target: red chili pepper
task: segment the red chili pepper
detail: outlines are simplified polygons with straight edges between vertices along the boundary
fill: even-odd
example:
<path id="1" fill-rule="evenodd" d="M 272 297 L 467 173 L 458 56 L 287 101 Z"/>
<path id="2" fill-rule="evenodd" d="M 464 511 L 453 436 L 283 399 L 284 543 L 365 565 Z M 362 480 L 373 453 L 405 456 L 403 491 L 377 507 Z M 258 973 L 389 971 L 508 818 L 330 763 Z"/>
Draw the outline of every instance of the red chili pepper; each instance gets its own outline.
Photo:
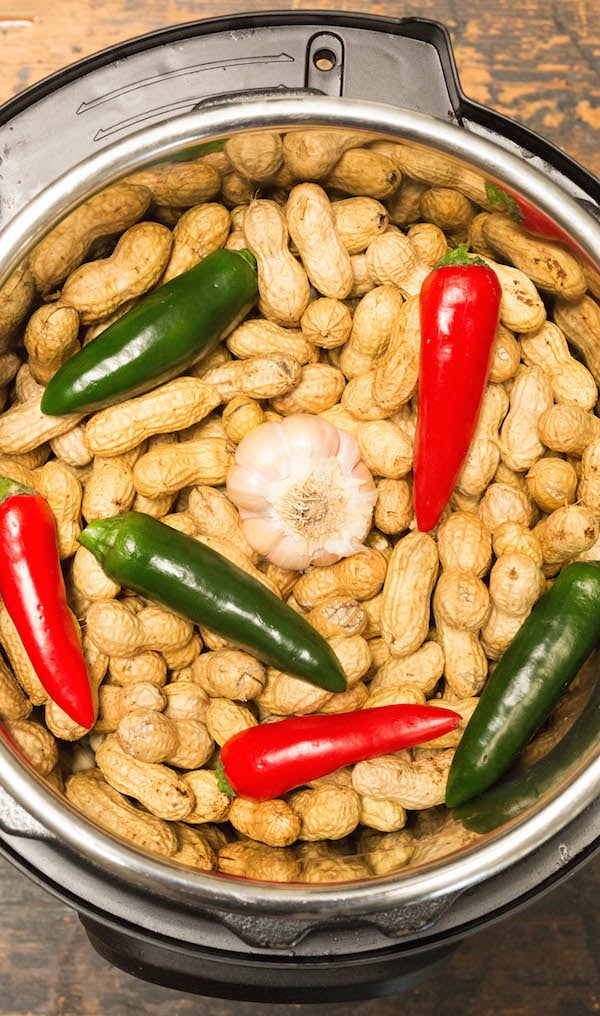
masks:
<path id="1" fill-rule="evenodd" d="M 455 712 L 444 708 L 413 705 L 389 705 L 344 714 L 300 716 L 248 728 L 234 735 L 222 747 L 218 779 L 222 790 L 259 801 L 273 799 L 294 788 L 333 772 L 341 767 L 428 741 L 444 735 L 457 727 L 461 717 Z"/>
<path id="2" fill-rule="evenodd" d="M 523 198 L 509 190 L 487 181 L 485 187 L 489 204 L 498 208 L 499 211 L 505 211 L 509 218 L 521 225 L 526 231 L 543 238 L 561 243 L 581 253 L 566 232 L 546 215 Z"/>
<path id="3" fill-rule="evenodd" d="M 414 501 L 417 524 L 420 530 L 428 531 L 436 525 L 454 487 L 470 445 L 478 418 L 499 318 L 501 288 L 494 271 L 478 258 L 469 258 L 466 246 L 462 245 L 446 256 L 424 281 L 420 293 L 421 343 L 418 416 L 415 444 Z"/>
<path id="4" fill-rule="evenodd" d="M 85 728 L 90 728 L 94 722 L 94 706 L 90 684 L 74 618 L 69 610 L 57 547 L 54 516 L 44 498 L 10 479 L 0 477 L 0 595 L 21 639 L 34 669 L 47 693 L 73 721 Z"/>

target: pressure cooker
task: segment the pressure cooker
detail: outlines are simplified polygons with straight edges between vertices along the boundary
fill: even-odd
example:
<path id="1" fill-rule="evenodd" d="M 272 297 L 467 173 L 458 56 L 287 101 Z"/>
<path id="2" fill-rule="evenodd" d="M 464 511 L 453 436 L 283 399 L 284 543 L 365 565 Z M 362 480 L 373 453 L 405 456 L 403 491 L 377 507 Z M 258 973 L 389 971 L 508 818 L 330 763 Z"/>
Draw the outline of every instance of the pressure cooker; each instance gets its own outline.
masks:
<path id="1" fill-rule="evenodd" d="M 347 13 L 297 11 L 244 15 L 184 24 L 135 39 L 85 59 L 24 92 L 0 109 L 0 275 L 4 280 L 41 235 L 98 188 L 157 160 L 178 158 L 198 144 L 248 131 L 317 126 L 371 131 L 373 139 L 393 139 L 446 154 L 520 195 L 564 230 L 588 259 L 600 263 L 600 182 L 567 155 L 524 126 L 468 99 L 461 90 L 448 34 L 443 25 L 417 18 L 390 19 Z M 396 992 L 431 974 L 461 939 L 521 907 L 565 878 L 594 854 L 600 844 L 600 745 L 589 745 L 531 807 L 468 846 L 427 864 L 368 879 L 333 884 L 268 883 L 187 869 L 145 853 L 88 821 L 2 741 L 0 745 L 0 851 L 15 867 L 76 911 L 95 949 L 111 963 L 143 978 L 197 994 L 248 1000 L 302 1002 L 354 999 Z"/>

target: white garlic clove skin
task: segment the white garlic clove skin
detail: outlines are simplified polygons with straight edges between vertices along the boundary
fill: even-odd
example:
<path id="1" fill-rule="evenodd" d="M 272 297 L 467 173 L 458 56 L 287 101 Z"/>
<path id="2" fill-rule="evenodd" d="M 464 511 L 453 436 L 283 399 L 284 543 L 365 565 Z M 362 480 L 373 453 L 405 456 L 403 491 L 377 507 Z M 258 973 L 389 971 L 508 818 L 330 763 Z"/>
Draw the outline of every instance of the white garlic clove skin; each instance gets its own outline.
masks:
<path id="1" fill-rule="evenodd" d="M 229 470 L 226 481 L 228 497 L 238 508 L 243 519 L 247 514 L 254 514 L 268 516 L 271 503 L 265 495 L 266 479 L 263 473 L 236 463 Z"/>
<path id="2" fill-rule="evenodd" d="M 277 525 L 277 521 L 268 516 L 252 515 L 244 519 L 242 526 L 245 538 L 254 550 L 265 557 L 269 557 L 276 544 L 280 543 L 284 536 L 283 530 Z"/>
<path id="3" fill-rule="evenodd" d="M 372 475 L 361 459 L 359 446 L 354 437 L 318 416 L 299 414 L 287 417 L 280 422 L 263 424 L 250 431 L 238 445 L 236 460 L 227 476 L 227 493 L 240 512 L 243 532 L 249 544 L 259 553 L 281 567 L 293 570 L 304 570 L 311 565 L 326 566 L 359 551 L 370 529 L 377 491 Z"/>
<path id="4" fill-rule="evenodd" d="M 311 554 L 309 541 L 303 540 L 297 536 L 287 536 L 282 534 L 273 547 L 268 558 L 280 567 L 292 570 L 301 571 L 309 566 L 304 562 L 310 561 Z"/>
<path id="5" fill-rule="evenodd" d="M 261 473 L 268 479 L 284 479 L 288 476 L 289 456 L 289 448 L 280 424 L 270 422 L 261 425 L 248 432 L 238 446 L 236 453 L 236 463 L 249 469 L 249 471 Z"/>

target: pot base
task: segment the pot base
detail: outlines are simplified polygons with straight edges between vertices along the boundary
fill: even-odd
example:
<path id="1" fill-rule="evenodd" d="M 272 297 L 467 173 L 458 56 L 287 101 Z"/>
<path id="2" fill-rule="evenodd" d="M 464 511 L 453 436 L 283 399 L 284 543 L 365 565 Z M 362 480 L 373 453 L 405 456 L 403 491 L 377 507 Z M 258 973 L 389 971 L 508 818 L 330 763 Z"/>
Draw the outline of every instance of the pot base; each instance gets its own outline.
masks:
<path id="1" fill-rule="evenodd" d="M 133 976 L 166 987 L 207 997 L 265 1003 L 308 1004 L 362 1000 L 393 995 L 406 991 L 438 975 L 444 963 L 458 943 L 440 945 L 424 950 L 406 952 L 406 947 L 378 950 L 365 956 L 345 955 L 314 961 L 301 957 L 254 958 L 250 959 L 217 951 L 172 945 L 163 939 L 141 936 L 138 929 L 130 933 L 122 927 L 108 927 L 80 914 L 80 919 L 91 945 L 102 958 Z"/>

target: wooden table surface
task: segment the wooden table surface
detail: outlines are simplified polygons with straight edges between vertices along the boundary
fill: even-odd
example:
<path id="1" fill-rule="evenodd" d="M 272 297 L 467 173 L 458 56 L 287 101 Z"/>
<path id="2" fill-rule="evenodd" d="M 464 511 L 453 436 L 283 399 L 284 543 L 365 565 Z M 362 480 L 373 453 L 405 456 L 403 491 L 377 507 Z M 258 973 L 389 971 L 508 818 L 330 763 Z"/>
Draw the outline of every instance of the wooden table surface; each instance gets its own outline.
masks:
<path id="1" fill-rule="evenodd" d="M 528 124 L 600 176 L 600 0 L 564 0 L 560 3 L 505 0 L 389 0 L 371 5 L 370 13 L 399 17 L 417 15 L 443 21 L 451 32 L 463 88 L 470 97 Z M 333 1016 L 391 1016 L 395 1013 L 479 1016 L 579 1016 L 600 1011 L 600 860 L 594 860 L 569 881 L 521 913 L 467 940 L 447 965 L 444 976 L 399 998 L 328 1007 Z M 112 969 L 92 952 L 75 916 L 0 860 L 0 1016 L 122 1016 L 127 1013 L 257 1016 L 265 1012 L 277 1016 L 296 1008 L 205 1000 L 149 985 Z M 1 103 L 56 70 L 95 51 L 152 30 L 186 21 L 249 10 L 241 0 L 104 0 L 0 0 L 0 36 L 2 40 Z M 336 10 L 365 9 L 361 3 L 338 0 Z M 259 0 L 252 5 L 252 11 L 275 9 L 277 4 Z M 314 0 L 291 7 L 311 9 L 329 6 Z M 321 1006 L 300 1007 L 304 1013 L 321 1013 Z"/>

